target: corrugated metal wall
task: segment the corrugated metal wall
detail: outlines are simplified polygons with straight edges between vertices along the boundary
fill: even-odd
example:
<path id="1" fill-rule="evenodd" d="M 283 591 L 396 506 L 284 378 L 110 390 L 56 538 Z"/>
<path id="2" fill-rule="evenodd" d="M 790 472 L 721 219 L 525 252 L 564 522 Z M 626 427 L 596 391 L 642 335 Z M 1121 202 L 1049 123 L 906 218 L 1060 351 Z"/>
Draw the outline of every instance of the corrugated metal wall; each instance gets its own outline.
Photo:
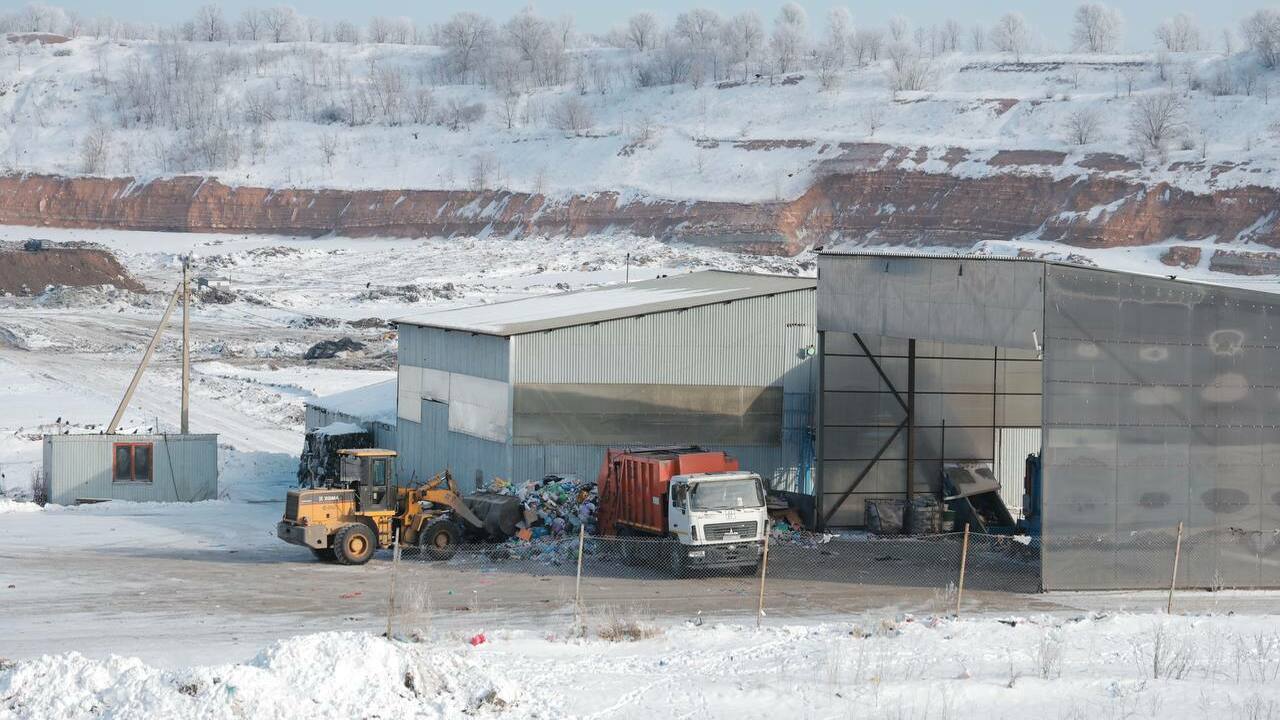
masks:
<path id="1" fill-rule="evenodd" d="M 448 430 L 448 404 L 419 399 L 421 423 L 404 418 L 405 413 L 399 411 L 395 446 L 399 453 L 400 477 L 421 479 L 431 477 L 447 468 L 451 470 L 464 490 L 472 488 L 477 477 L 488 479 L 495 475 L 510 477 L 510 446 Z M 509 375 L 508 338 L 399 324 L 399 361 L 402 365 L 433 369 L 505 382 Z M 400 393 L 398 403 L 416 401 Z"/>
<path id="2" fill-rule="evenodd" d="M 788 345 L 785 329 L 788 325 L 807 326 L 810 344 L 817 341 L 813 331 L 815 290 L 804 290 L 713 305 L 512 337 L 512 383 L 626 383 L 777 386 L 797 361 L 787 355 Z"/>
<path id="3" fill-rule="evenodd" d="M 502 381 L 508 381 L 509 370 L 507 338 L 478 334 L 462 331 L 427 328 L 406 324 L 399 324 L 398 357 L 401 364 L 452 372 Z"/>
<path id="4" fill-rule="evenodd" d="M 163 502 L 208 500 L 217 496 L 217 435 L 58 435 L 46 436 L 44 478 L 50 502 L 69 505 L 81 498 L 110 499 Z M 118 442 L 133 443 L 149 442 L 153 444 L 153 481 L 149 483 L 119 483 L 111 481 L 113 445 Z"/>
<path id="5" fill-rule="evenodd" d="M 1023 503 L 1024 481 L 1027 455 L 1041 452 L 1042 432 L 1040 428 L 1000 428 L 997 434 L 997 455 L 994 470 L 997 478 L 1001 483 L 1000 495 L 1007 507 L 1021 510 Z M 1019 514 L 1015 511 L 1015 518 Z"/>
<path id="6" fill-rule="evenodd" d="M 474 375 L 495 380 L 544 385 L 564 383 L 595 384 L 609 383 L 778 387 L 791 374 L 787 392 L 795 391 L 812 373 L 797 374 L 793 371 L 811 360 L 803 350 L 814 343 L 814 290 L 806 290 L 531 334 L 504 338 L 401 324 L 400 363 Z M 517 445 L 489 441 L 448 430 L 446 404 L 422 402 L 420 423 L 400 416 L 398 436 L 403 474 L 430 475 L 448 465 L 464 487 L 470 487 L 478 475 L 486 480 L 496 475 L 521 481 L 556 473 L 595 478 L 606 447 L 598 444 Z M 785 471 L 790 458 L 805 457 L 804 449 L 767 445 L 756 447 L 726 447 L 748 468 L 768 478 Z M 792 434 L 798 444 L 804 442 L 803 433 Z M 787 482 L 795 483 L 794 469 Z"/>

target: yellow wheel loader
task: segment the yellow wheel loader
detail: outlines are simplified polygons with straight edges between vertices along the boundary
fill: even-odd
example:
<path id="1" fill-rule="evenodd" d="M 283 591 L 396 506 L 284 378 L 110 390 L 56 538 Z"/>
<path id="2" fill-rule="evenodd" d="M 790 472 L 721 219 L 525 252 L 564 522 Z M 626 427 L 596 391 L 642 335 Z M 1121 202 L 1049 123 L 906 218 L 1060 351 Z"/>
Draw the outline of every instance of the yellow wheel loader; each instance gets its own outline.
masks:
<path id="1" fill-rule="evenodd" d="M 420 485 L 398 485 L 394 469 L 396 452 L 383 449 L 346 449 L 339 451 L 339 477 L 318 488 L 292 489 L 288 491 L 284 516 L 277 526 L 277 536 L 287 542 L 310 548 L 317 558 L 349 565 L 365 564 L 378 548 L 390 548 L 397 531 L 402 546 L 418 546 L 427 559 L 447 560 L 453 556 L 464 534 L 462 523 L 477 530 L 483 529 L 483 522 L 462 502 L 451 474 L 447 471 Z"/>

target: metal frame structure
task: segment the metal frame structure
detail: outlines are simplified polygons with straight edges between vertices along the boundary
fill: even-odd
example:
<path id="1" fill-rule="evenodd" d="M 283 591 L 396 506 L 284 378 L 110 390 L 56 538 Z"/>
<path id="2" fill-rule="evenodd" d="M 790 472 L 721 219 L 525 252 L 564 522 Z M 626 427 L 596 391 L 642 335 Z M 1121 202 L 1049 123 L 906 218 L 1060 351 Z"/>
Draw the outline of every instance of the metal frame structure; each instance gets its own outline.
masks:
<path id="1" fill-rule="evenodd" d="M 940 460 L 992 459 L 995 433 L 1002 427 L 1041 427 L 1043 482 L 1042 572 L 1045 589 L 1166 588 L 1177 525 L 1185 526 L 1180 583 L 1199 586 L 1280 587 L 1280 386 L 1269 375 L 1280 362 L 1280 294 L 1030 259 L 943 255 L 828 252 L 819 257 L 818 322 L 821 370 L 818 484 L 820 516 L 832 524 L 857 524 L 858 512 L 848 506 L 857 495 L 902 497 L 922 490 Z M 909 418 L 900 430 L 903 385 L 908 387 Z M 870 391 L 852 400 L 841 394 L 850 388 Z M 978 379 L 981 356 L 990 367 L 985 380 Z M 865 468 L 843 457 L 875 458 Z M 984 418 L 974 427 L 963 419 Z"/>

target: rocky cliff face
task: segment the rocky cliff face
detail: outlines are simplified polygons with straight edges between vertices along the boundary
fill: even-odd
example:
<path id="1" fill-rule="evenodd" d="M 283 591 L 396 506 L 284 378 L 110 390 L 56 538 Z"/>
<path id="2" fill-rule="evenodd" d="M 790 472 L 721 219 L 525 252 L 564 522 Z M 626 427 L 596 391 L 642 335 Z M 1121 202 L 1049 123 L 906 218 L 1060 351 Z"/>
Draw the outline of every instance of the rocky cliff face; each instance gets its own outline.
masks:
<path id="1" fill-rule="evenodd" d="M 227 186 L 209 179 L 182 177 L 138 183 L 131 180 L 29 176 L 0 178 L 0 223 L 18 225 L 277 234 L 414 237 L 467 235 L 574 236 L 614 231 L 765 252 L 795 253 L 809 245 L 840 241 L 967 246 L 980 240 L 1042 239 L 1089 248 L 1145 245 L 1173 240 L 1255 244 L 1280 249 L 1280 192 L 1255 186 L 1198 193 L 1165 185 L 1145 185 L 1125 177 L 1126 159 L 1109 156 L 1088 157 L 1086 174 L 1052 172 L 1061 154 L 1009 150 L 985 161 L 991 172 L 974 172 L 962 148 L 946 154 L 944 168 L 910 169 L 913 149 L 864 144 L 841 146 L 839 155 L 816 168 L 814 182 L 804 194 L 790 201 L 751 204 L 664 200 L 624 201 L 614 192 L 559 198 L 507 191 L 349 190 L 283 190 Z M 1277 264 L 1269 253 L 1241 254 L 1224 247 L 1213 255 L 1216 268 L 1250 273 L 1257 264 Z M 1170 264 L 1186 264 L 1185 252 Z"/>

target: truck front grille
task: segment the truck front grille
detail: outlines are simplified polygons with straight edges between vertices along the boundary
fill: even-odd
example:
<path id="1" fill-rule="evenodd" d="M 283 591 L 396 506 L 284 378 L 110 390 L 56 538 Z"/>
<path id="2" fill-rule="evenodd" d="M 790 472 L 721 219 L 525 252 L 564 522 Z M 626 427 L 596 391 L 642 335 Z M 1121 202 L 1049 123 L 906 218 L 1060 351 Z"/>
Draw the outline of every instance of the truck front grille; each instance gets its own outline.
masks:
<path id="1" fill-rule="evenodd" d="M 284 511 L 284 518 L 294 520 L 298 519 L 299 503 L 299 494 L 292 492 L 287 494 L 285 513 Z"/>
<path id="2" fill-rule="evenodd" d="M 728 534 L 735 534 L 744 539 L 756 539 L 758 523 L 754 521 L 746 521 L 744 522 L 717 523 L 704 526 L 706 540 L 721 540 Z"/>

